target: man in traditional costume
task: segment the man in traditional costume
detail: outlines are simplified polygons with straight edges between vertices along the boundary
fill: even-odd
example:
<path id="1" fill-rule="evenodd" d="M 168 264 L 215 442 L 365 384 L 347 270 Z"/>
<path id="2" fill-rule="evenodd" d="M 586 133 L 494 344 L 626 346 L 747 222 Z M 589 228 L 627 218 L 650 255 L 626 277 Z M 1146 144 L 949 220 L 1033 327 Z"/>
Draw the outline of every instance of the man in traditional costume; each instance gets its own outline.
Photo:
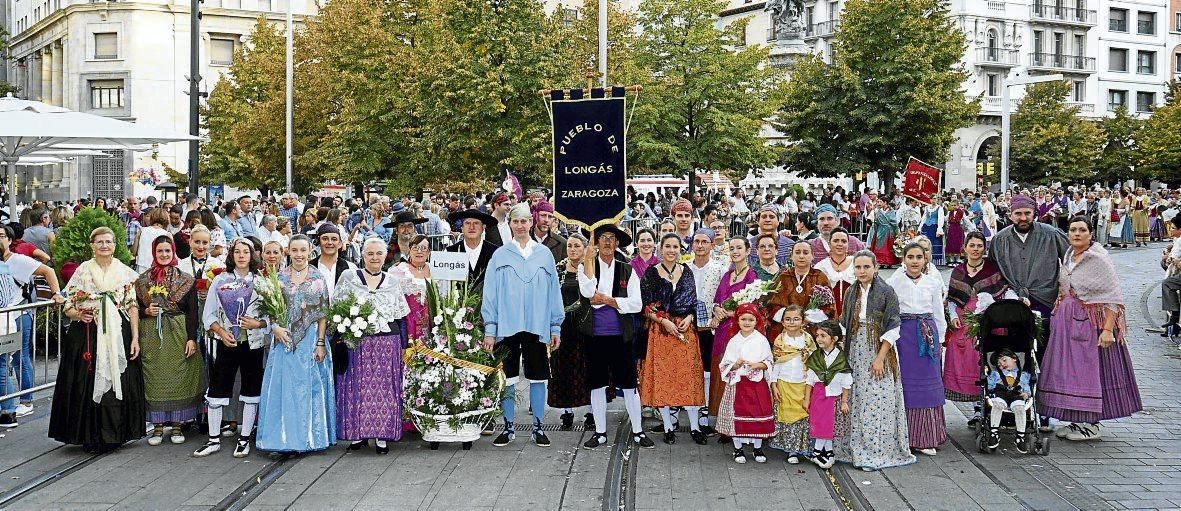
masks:
<path id="1" fill-rule="evenodd" d="M 840 223 L 835 206 L 829 204 L 822 204 L 816 210 L 816 226 L 819 233 L 818 237 L 809 241 L 812 247 L 814 265 L 828 257 L 832 232 Z M 864 248 L 864 243 L 850 234 L 847 253 L 852 254 Z"/>
<path id="2" fill-rule="evenodd" d="M 491 215 L 472 209 L 468 209 L 463 211 L 451 214 L 448 218 L 450 223 L 460 223 L 462 230 L 463 239 L 447 247 L 446 252 L 463 253 L 467 255 L 469 269 L 467 281 L 469 290 L 481 291 L 486 271 L 493 254 L 500 245 L 484 239 L 485 231 L 489 228 L 497 232 L 498 220 Z"/>

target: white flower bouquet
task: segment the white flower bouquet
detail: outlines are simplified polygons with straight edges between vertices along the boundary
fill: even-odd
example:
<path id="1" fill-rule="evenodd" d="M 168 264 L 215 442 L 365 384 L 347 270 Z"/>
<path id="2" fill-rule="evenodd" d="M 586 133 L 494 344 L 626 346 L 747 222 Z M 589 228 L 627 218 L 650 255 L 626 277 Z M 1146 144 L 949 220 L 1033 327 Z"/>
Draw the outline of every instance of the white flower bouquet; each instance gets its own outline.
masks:
<path id="1" fill-rule="evenodd" d="M 364 337 L 375 332 L 379 320 L 374 305 L 363 296 L 349 295 L 331 304 L 327 312 L 328 321 L 330 332 L 335 332 L 340 340 L 344 342 L 350 349 L 355 349 L 361 342 Z"/>
<path id="2" fill-rule="evenodd" d="M 761 305 L 767 296 L 776 292 L 778 288 L 773 281 L 767 281 L 757 280 L 750 283 L 723 302 L 722 307 L 728 311 L 734 311 L 740 305 L 747 303 L 757 303 Z"/>

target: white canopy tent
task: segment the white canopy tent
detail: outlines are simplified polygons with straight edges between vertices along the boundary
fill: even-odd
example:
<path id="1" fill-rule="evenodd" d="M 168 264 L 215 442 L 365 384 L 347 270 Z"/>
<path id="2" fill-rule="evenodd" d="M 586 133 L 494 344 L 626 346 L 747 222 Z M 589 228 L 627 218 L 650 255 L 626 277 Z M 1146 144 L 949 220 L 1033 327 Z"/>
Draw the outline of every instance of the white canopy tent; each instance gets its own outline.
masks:
<path id="1" fill-rule="evenodd" d="M 33 155 L 38 156 L 50 156 L 54 149 L 69 151 L 83 149 L 124 149 L 134 151 L 144 150 L 146 146 L 177 141 L 190 141 L 199 138 L 185 134 L 180 134 L 100 116 L 72 111 L 40 102 L 14 98 L 10 93 L 8 97 L 0 98 L 0 160 L 6 164 L 10 212 L 17 212 L 17 200 L 15 190 L 16 167 L 22 157 Z"/>

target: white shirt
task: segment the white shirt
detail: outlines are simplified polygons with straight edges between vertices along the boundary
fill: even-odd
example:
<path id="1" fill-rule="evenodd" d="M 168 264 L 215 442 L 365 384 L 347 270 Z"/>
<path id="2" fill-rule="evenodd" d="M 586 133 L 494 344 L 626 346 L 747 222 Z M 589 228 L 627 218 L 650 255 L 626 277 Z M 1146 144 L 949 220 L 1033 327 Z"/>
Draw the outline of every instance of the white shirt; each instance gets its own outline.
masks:
<path id="1" fill-rule="evenodd" d="M 782 362 L 775 362 L 773 370 L 769 376 L 769 380 L 773 381 L 784 381 L 790 383 L 805 383 L 805 367 L 802 353 L 798 356 L 792 357 Z M 784 332 L 780 335 L 786 345 L 794 347 L 802 350 L 806 344 L 806 332 L 797 337 L 793 337 Z"/>
<path id="2" fill-rule="evenodd" d="M 916 281 L 911 279 L 904 270 L 900 269 L 886 281 L 895 291 L 898 297 L 900 312 L 910 314 L 932 314 L 937 330 L 935 339 L 943 339 L 947 329 L 946 319 L 943 313 L 943 289 L 942 278 L 931 274 L 924 274 Z"/>
<path id="3" fill-rule="evenodd" d="M 841 395 L 843 389 L 851 389 L 853 381 L 852 373 L 837 373 L 826 387 L 825 385 L 825 395 L 828 397 L 833 397 Z M 840 353 L 840 349 L 835 347 L 830 352 L 826 352 L 824 356 L 826 365 L 830 367 Z M 809 368 L 806 375 L 805 383 L 809 385 L 813 385 L 821 381 L 818 375 Z"/>
<path id="4" fill-rule="evenodd" d="M 1171 261 L 1174 262 L 1181 260 L 1181 237 L 1177 237 L 1179 238 L 1174 239 L 1168 256 Z M 1166 269 L 1166 275 L 1171 275 L 1172 271 Z M 1176 266 L 1170 265 L 1170 268 L 1174 268 Z"/>
<path id="5" fill-rule="evenodd" d="M 469 248 L 465 240 L 463 244 L 470 268 L 474 269 L 476 266 L 482 249 L 483 241 L 482 241 L 474 248 Z"/>
<path id="6" fill-rule="evenodd" d="M 872 283 L 863 289 L 860 302 L 860 307 L 858 312 L 859 321 L 863 322 L 867 321 L 867 306 L 869 293 L 872 287 Z M 881 340 L 889 343 L 894 346 L 900 335 L 900 331 L 899 327 L 895 327 L 886 332 L 882 333 Z M 896 275 L 904 272 L 896 272 L 895 275 Z"/>
<path id="7" fill-rule="evenodd" d="M 172 237 L 168 231 L 151 225 L 142 227 L 139 233 L 139 239 L 138 250 L 136 256 L 136 271 L 140 273 L 150 268 L 154 259 L 153 246 L 153 241 L 160 236 L 167 236 Z"/>
<path id="8" fill-rule="evenodd" d="M 508 244 L 509 243 L 516 247 L 523 257 L 523 258 L 528 259 L 534 250 L 541 245 L 532 239 L 529 239 L 523 247 L 514 239 L 509 238 Z"/>
<path id="9" fill-rule="evenodd" d="M 180 259 L 177 266 L 180 271 L 190 276 L 200 279 L 206 271 L 217 268 L 225 268 L 224 263 L 220 260 L 211 256 L 207 252 L 205 261 L 202 263 L 195 262 L 192 256 Z"/>
<path id="10" fill-rule="evenodd" d="M 596 291 L 611 296 L 613 291 L 614 264 L 618 264 L 613 258 L 609 264 L 603 262 L 601 258 L 596 261 L 597 278 L 586 277 L 584 266 L 580 264 L 577 272 L 580 294 L 584 297 L 589 298 L 593 297 Z M 626 297 L 616 297 L 619 314 L 632 314 L 640 312 L 643 306 L 641 296 L 640 281 L 636 274 L 633 270 L 627 285 Z M 596 309 L 606 306 L 605 303 L 591 306 Z"/>
<path id="11" fill-rule="evenodd" d="M 317 264 L 317 269 L 320 271 L 324 278 L 329 297 L 333 296 L 336 284 L 336 266 L 335 262 L 330 266 L 326 266 L 321 260 Z M 356 266 L 346 260 L 346 265 L 350 270 L 355 268 Z"/>
<path id="12" fill-rule="evenodd" d="M 737 383 L 742 376 L 754 382 L 764 381 L 764 370 L 749 370 L 744 366 L 732 367 L 737 360 L 741 359 L 752 363 L 761 362 L 770 367 L 773 363 L 772 353 L 767 338 L 755 330 L 747 337 L 740 331 L 732 336 L 727 346 L 719 366 L 722 378 L 728 383 Z"/>
<path id="13" fill-rule="evenodd" d="M 21 285 L 28 285 L 32 280 L 34 272 L 41 266 L 40 262 L 30 257 L 14 252 L 10 252 L 9 258 L 3 262 L 8 265 L 11 274 L 16 282 Z M 10 303 L 9 305 L 15 305 Z"/>

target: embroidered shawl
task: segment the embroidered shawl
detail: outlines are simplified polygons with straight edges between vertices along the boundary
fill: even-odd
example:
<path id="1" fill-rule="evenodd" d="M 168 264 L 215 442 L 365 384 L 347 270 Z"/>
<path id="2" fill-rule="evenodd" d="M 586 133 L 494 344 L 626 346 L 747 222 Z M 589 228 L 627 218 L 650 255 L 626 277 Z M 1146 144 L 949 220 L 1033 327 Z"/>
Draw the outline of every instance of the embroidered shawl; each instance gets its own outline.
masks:
<path id="1" fill-rule="evenodd" d="M 964 307 L 971 298 L 982 292 L 987 293 L 998 299 L 1002 296 L 1008 287 L 998 265 L 993 261 L 986 259 L 977 274 L 973 276 L 968 275 L 966 262 L 955 267 L 951 273 L 947 295 L 948 300 L 953 302 L 959 307 Z"/>
<path id="2" fill-rule="evenodd" d="M 113 390 L 116 398 L 122 400 L 121 376 L 127 366 L 127 354 L 123 343 L 122 320 L 119 313 L 136 307 L 136 293 L 133 283 L 137 276 L 134 270 L 114 258 L 105 272 L 95 260 L 91 259 L 81 263 L 64 290 L 75 308 L 94 310 L 97 336 L 93 358 L 94 364 L 94 385 L 91 398 L 96 403 L 100 403 L 105 392 Z"/>

